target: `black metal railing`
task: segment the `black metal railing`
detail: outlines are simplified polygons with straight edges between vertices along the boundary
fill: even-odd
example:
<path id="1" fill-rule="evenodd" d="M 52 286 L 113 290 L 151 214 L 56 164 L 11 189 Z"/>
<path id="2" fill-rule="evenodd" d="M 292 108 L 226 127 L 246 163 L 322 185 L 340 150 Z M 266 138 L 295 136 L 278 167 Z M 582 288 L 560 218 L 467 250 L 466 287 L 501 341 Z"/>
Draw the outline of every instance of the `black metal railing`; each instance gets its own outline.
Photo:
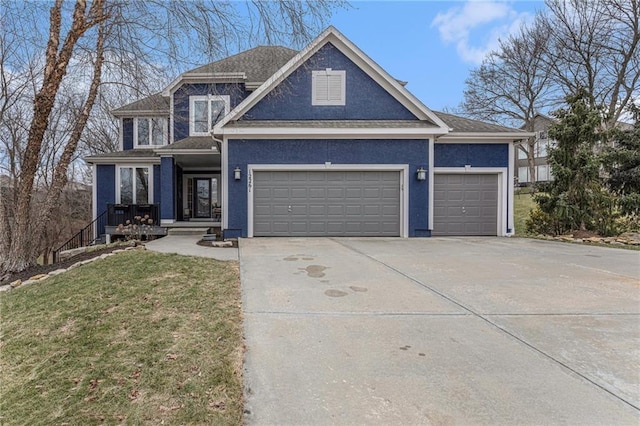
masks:
<path id="1" fill-rule="evenodd" d="M 159 225 L 159 204 L 107 204 L 107 216 L 106 225 L 111 226 L 126 225 L 128 220 L 131 223 L 136 223 L 135 218 L 138 216 L 143 218 L 146 216 L 153 221 L 152 225 Z"/>
<path id="2" fill-rule="evenodd" d="M 107 211 L 105 211 L 94 220 L 58 248 L 53 251 L 53 263 L 58 263 L 60 260 L 60 253 L 63 251 L 70 250 L 95 244 L 96 240 L 100 239 L 100 235 L 107 223 Z"/>

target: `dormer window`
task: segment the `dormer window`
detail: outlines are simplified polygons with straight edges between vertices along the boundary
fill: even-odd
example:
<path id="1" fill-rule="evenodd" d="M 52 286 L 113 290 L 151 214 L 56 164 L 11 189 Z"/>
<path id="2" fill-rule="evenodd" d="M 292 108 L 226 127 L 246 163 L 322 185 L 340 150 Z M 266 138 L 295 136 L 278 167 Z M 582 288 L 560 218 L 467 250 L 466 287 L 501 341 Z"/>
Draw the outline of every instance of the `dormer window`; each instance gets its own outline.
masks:
<path id="1" fill-rule="evenodd" d="M 204 136 L 209 135 L 215 124 L 223 118 L 229 112 L 230 104 L 230 97 L 227 95 L 222 96 L 216 95 L 210 95 L 206 96 L 190 96 L 190 136 Z"/>
<path id="2" fill-rule="evenodd" d="M 333 70 L 329 68 L 325 70 L 312 71 L 312 105 L 323 106 L 343 106 L 347 103 L 345 101 L 346 95 L 346 71 L 342 70 Z"/>
<path id="3" fill-rule="evenodd" d="M 140 148 L 166 145 L 167 141 L 167 119 L 158 117 L 154 117 L 152 118 L 136 118 L 134 121 L 134 148 Z"/>

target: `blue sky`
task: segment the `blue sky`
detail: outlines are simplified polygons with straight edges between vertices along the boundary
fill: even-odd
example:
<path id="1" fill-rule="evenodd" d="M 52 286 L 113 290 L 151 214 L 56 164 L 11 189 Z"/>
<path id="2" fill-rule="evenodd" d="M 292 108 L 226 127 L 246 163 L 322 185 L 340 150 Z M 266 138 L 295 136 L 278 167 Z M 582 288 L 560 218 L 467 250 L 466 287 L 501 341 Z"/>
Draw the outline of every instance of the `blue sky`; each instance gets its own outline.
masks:
<path id="1" fill-rule="evenodd" d="M 395 78 L 409 82 L 407 88 L 431 109 L 440 110 L 446 107 L 456 108 L 463 98 L 464 82 L 469 74 L 469 70 L 479 65 L 485 53 L 497 45 L 497 39 L 517 30 L 520 24 L 533 18 L 537 10 L 544 8 L 544 2 L 540 1 L 352 1 L 350 9 L 337 11 L 331 20 L 332 24 Z"/>

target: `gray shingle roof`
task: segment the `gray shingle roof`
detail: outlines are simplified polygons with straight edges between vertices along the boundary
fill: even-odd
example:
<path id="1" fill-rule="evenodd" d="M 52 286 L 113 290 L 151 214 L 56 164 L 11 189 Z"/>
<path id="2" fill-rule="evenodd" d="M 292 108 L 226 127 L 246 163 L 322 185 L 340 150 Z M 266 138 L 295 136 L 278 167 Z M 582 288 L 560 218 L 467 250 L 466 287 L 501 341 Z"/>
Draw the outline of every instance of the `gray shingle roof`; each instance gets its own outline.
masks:
<path id="1" fill-rule="evenodd" d="M 158 157 L 152 149 L 130 149 L 132 150 L 118 151 L 94 155 L 85 157 L 85 160 L 89 162 L 94 159 L 107 158 L 117 157 L 118 158 L 146 158 L 144 157 L 154 158 Z"/>
<path id="2" fill-rule="evenodd" d="M 285 121 L 269 121 L 247 120 L 228 123 L 225 127 L 264 128 L 284 127 L 285 128 L 424 128 L 433 127 L 436 125 L 427 121 L 413 120 L 307 120 Z"/>
<path id="3" fill-rule="evenodd" d="M 451 128 L 453 132 L 458 133 L 527 133 L 522 130 L 498 125 L 484 122 L 437 111 L 432 111 Z"/>
<path id="4" fill-rule="evenodd" d="M 220 60 L 207 64 L 184 73 L 185 76 L 196 74 L 220 72 L 244 72 L 247 78 L 246 82 L 264 82 L 299 52 L 282 46 L 259 46 L 254 48 Z"/>
<path id="5" fill-rule="evenodd" d="M 170 106 L 170 102 L 169 97 L 165 97 L 159 93 L 147 97 L 113 110 L 112 113 L 115 115 L 122 115 L 129 112 L 150 111 L 156 111 L 154 112 L 169 114 Z"/>
<path id="6" fill-rule="evenodd" d="M 208 149 L 213 149 L 216 144 L 212 138 L 208 136 L 202 137 L 188 137 L 180 140 L 172 144 L 162 147 L 162 150 L 187 150 L 191 149 L 195 150 Z"/>

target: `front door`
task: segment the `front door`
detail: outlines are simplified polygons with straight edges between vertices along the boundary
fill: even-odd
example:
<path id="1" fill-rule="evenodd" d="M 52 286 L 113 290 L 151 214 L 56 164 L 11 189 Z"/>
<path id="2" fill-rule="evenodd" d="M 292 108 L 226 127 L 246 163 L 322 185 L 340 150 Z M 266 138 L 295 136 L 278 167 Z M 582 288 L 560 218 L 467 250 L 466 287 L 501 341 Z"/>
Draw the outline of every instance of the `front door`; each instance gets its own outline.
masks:
<path id="1" fill-rule="evenodd" d="M 212 178 L 194 178 L 194 188 L 195 188 L 193 200 L 193 210 L 195 218 L 210 218 L 212 213 L 212 193 L 211 188 Z"/>

